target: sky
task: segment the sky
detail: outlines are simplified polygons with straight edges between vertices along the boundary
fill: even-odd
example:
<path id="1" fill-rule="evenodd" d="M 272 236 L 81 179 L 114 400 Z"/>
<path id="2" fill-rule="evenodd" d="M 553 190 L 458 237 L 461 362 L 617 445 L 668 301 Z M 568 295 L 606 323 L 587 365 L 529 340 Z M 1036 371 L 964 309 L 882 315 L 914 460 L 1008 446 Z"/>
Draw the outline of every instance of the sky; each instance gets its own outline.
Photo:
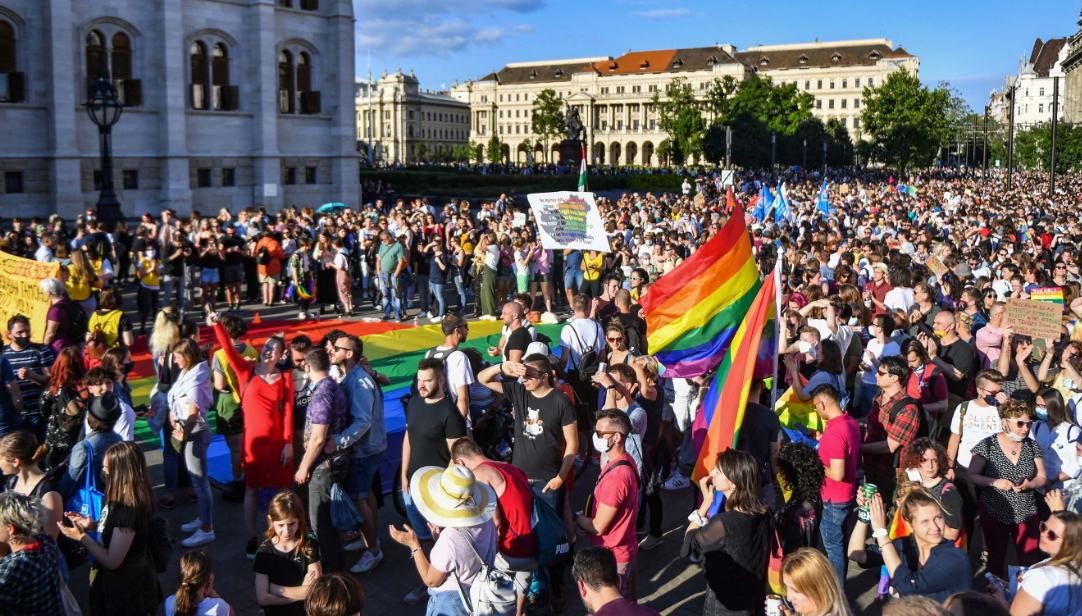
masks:
<path id="1" fill-rule="evenodd" d="M 366 78 L 369 68 L 376 79 L 385 71 L 414 71 L 424 89 L 448 89 L 453 83 L 476 79 L 511 62 L 619 55 L 631 49 L 641 50 L 707 46 L 728 42 L 741 49 L 754 45 L 885 37 L 920 58 L 919 77 L 929 87 L 947 80 L 974 110 L 982 110 L 992 89 L 1002 88 L 1004 77 L 1017 71 L 1020 58 L 1028 55 L 1036 38 L 1066 37 L 1077 31 L 1082 0 L 817 0 L 713 0 L 381 0 L 353 0 L 356 22 L 356 76 Z"/>

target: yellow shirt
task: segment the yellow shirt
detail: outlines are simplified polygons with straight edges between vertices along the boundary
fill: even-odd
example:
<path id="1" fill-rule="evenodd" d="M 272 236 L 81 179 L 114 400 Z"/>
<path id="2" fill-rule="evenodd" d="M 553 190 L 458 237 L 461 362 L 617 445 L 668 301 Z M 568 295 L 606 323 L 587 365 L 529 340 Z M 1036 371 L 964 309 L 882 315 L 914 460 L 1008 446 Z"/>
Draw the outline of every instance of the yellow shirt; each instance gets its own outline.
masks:
<path id="1" fill-rule="evenodd" d="M 71 300 L 77 302 L 81 302 L 86 300 L 90 297 L 91 291 L 91 281 L 82 278 L 74 272 L 69 270 L 69 274 L 65 283 L 68 295 Z"/>
<path id="2" fill-rule="evenodd" d="M 144 256 L 138 258 L 137 265 L 137 271 L 139 274 L 139 280 L 141 285 L 149 289 L 158 289 L 160 285 L 160 279 L 154 259 L 149 259 Z"/>
<path id="3" fill-rule="evenodd" d="M 592 258 L 587 254 L 583 254 L 583 262 L 585 267 L 583 279 L 587 281 L 592 281 L 597 280 L 600 278 L 604 260 L 604 254 L 599 252 L 596 257 Z"/>

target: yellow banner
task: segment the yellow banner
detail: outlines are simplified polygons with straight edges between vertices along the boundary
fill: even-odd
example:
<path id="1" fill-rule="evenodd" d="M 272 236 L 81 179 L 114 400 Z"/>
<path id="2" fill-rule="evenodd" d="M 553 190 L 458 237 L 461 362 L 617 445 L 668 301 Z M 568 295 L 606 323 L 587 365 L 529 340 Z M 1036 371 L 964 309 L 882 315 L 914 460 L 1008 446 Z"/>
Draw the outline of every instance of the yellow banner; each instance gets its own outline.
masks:
<path id="1" fill-rule="evenodd" d="M 22 314 L 30 318 L 32 339 L 36 342 L 41 342 L 45 332 L 47 313 L 50 307 L 50 301 L 39 289 L 39 282 L 44 278 L 59 277 L 60 267 L 59 263 L 43 263 L 19 257 L 0 251 L 0 325 L 3 329 L 6 337 L 8 319 L 17 314 Z"/>

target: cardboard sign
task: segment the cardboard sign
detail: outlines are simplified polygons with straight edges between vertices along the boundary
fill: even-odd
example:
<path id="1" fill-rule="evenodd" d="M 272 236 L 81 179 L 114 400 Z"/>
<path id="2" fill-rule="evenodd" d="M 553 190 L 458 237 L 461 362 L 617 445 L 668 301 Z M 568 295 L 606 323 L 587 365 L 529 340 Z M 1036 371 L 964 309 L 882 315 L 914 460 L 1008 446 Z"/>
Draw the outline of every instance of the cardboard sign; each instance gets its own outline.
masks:
<path id="1" fill-rule="evenodd" d="M 6 323 L 9 318 L 17 314 L 26 315 L 31 321 L 32 340 L 40 343 L 45 333 L 47 315 L 52 303 L 38 288 L 41 279 L 58 277 L 60 272 L 59 262 L 43 263 L 15 256 L 5 252 L 0 252 L 0 322 Z"/>
<path id="2" fill-rule="evenodd" d="M 949 271 L 945 264 L 937 256 L 931 255 L 925 260 L 925 264 L 934 275 L 938 278 L 940 278 Z"/>
<path id="3" fill-rule="evenodd" d="M 1016 334 L 1030 336 L 1035 339 L 1046 338 L 1057 340 L 1060 336 L 1062 325 L 1062 306 L 1054 303 L 1008 298 L 1005 316 L 1005 326 L 1012 326 Z"/>

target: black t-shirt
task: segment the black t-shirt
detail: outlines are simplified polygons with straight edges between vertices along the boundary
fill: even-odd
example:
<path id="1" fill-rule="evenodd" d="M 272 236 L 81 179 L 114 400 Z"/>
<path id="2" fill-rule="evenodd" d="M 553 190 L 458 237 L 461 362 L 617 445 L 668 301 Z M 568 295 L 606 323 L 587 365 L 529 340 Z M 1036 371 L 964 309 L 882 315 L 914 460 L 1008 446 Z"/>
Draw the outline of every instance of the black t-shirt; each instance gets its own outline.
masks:
<path id="1" fill-rule="evenodd" d="M 295 554 L 279 551 L 272 543 L 270 539 L 264 541 L 257 550 L 253 566 L 253 572 L 267 575 L 270 583 L 289 587 L 302 585 L 310 564 L 321 561 L 318 543 L 310 537 L 308 543 L 310 553 L 306 556 L 301 550 Z M 305 616 L 304 600 L 299 600 L 286 605 L 260 606 L 266 616 Z"/>
<path id="2" fill-rule="evenodd" d="M 244 240 L 237 236 L 230 236 L 226 235 L 221 241 L 223 252 L 223 261 L 226 266 L 239 265 L 243 265 L 243 251 L 245 244 Z M 229 252 L 229 248 L 236 248 L 240 252 Z"/>
<path id="3" fill-rule="evenodd" d="M 562 427 L 576 424 L 575 410 L 567 396 L 555 389 L 541 398 L 531 395 L 517 380 L 503 382 L 504 395 L 512 402 L 515 425 L 515 443 L 512 462 L 532 480 L 548 480 L 557 475 L 561 467 L 565 444 Z"/>
<path id="4" fill-rule="evenodd" d="M 506 361 L 509 357 L 509 352 L 513 350 L 523 351 L 524 355 L 528 346 L 532 341 L 529 331 L 524 325 L 510 333 L 504 347 L 504 357 Z"/>
<path id="5" fill-rule="evenodd" d="M 412 396 L 406 409 L 407 431 L 410 441 L 410 458 L 408 462 L 407 476 L 411 478 L 417 469 L 427 466 L 447 467 L 450 462 L 450 452 L 446 439 L 457 439 L 467 435 L 465 421 L 458 409 L 447 396 L 432 404 L 427 403 L 421 395 Z"/>
<path id="6" fill-rule="evenodd" d="M 776 443 L 781 429 L 777 414 L 766 407 L 757 403 L 749 402 L 746 406 L 744 417 L 740 429 L 737 449 L 741 450 L 752 455 L 756 459 L 759 468 L 761 481 L 765 484 L 773 480 L 769 472 L 770 464 L 770 443 Z"/>
<path id="7" fill-rule="evenodd" d="M 615 317 L 623 327 L 625 332 L 627 349 L 628 348 L 639 354 L 648 354 L 645 321 L 633 313 L 618 313 Z"/>
<path id="8" fill-rule="evenodd" d="M 977 352 L 970 344 L 959 339 L 952 343 L 941 347 L 939 354 L 941 358 L 966 376 L 962 379 L 957 381 L 948 376 L 946 380 L 949 393 L 963 399 L 971 397 L 968 391 L 979 365 Z"/>

